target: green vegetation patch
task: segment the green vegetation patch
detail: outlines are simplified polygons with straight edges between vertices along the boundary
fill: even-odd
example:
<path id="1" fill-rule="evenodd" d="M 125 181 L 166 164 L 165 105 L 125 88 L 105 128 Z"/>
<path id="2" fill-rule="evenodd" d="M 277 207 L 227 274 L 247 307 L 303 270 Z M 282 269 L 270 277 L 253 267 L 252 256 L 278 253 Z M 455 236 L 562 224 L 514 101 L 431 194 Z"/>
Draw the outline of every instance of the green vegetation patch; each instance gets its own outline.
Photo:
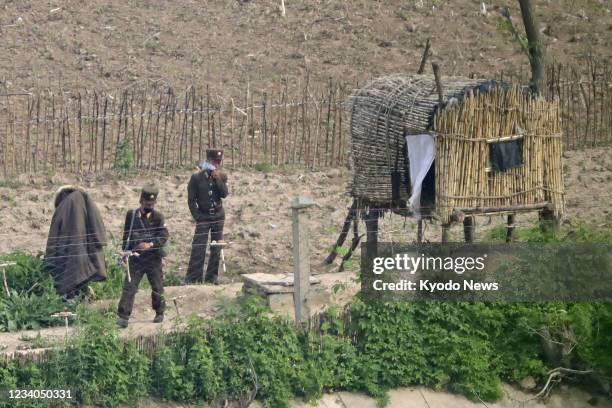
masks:
<path id="1" fill-rule="evenodd" d="M 173 401 L 214 403 L 225 400 L 247 401 L 255 396 L 267 407 L 288 407 L 290 398 L 297 396 L 313 402 L 325 392 L 343 390 L 366 392 L 385 404 L 388 389 L 410 385 L 422 385 L 465 395 L 474 400 L 492 401 L 502 396 L 501 381 L 515 382 L 531 375 L 542 384 L 550 367 L 538 331 L 546 327 L 554 341 L 564 342 L 563 334 L 571 328 L 578 341 L 566 364 L 570 367 L 592 368 L 606 376 L 612 375 L 612 305 L 608 303 L 575 304 L 549 303 L 424 303 L 366 304 L 357 299 L 340 315 L 331 309 L 324 315 L 320 326 L 306 331 L 296 329 L 292 322 L 271 314 L 258 298 L 244 297 L 211 322 L 193 318 L 184 332 L 164 335 L 158 338 L 160 346 L 153 352 L 138 351 L 133 340 L 121 340 L 114 324 L 114 314 L 89 311 L 79 308 L 80 327 L 76 336 L 67 342 L 66 349 L 53 352 L 46 363 L 0 362 L 0 375 L 5 383 L 17 388 L 71 388 L 77 402 L 111 407 L 147 395 Z"/>

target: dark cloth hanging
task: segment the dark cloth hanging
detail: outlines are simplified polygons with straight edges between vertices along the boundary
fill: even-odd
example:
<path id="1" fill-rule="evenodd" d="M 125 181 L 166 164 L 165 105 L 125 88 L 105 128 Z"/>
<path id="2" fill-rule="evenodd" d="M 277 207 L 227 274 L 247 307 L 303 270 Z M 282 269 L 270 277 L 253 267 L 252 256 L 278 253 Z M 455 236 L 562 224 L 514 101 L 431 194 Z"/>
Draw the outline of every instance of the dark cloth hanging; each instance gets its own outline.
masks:
<path id="1" fill-rule="evenodd" d="M 489 157 L 492 171 L 497 172 L 502 172 L 512 168 L 523 165 L 522 144 L 520 140 L 512 140 L 497 143 L 491 143 L 489 146 Z"/>
<path id="2" fill-rule="evenodd" d="M 106 231 L 99 210 L 88 194 L 81 190 L 74 188 L 68 188 L 63 190 L 57 195 L 55 204 L 56 208 L 51 221 L 44 262 L 46 268 L 54 278 L 57 290 L 61 295 L 70 295 L 77 288 L 82 287 L 89 282 L 105 280 L 107 276 L 106 272 L 103 249 L 106 244 Z"/>

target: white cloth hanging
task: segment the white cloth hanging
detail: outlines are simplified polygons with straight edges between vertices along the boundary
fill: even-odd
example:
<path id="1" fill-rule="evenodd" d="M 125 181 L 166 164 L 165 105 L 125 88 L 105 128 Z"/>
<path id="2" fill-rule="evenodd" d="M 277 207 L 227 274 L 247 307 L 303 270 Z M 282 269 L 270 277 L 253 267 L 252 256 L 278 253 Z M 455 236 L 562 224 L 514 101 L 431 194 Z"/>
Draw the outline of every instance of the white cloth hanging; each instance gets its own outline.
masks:
<path id="1" fill-rule="evenodd" d="M 422 188 L 422 184 L 434 160 L 435 152 L 434 138 L 429 134 L 422 134 L 418 135 L 406 135 L 407 150 L 407 154 L 410 165 L 410 174 L 412 190 L 412 194 L 409 200 L 409 203 L 413 210 L 413 216 L 417 219 L 421 219 L 420 206 L 420 200 Z"/>

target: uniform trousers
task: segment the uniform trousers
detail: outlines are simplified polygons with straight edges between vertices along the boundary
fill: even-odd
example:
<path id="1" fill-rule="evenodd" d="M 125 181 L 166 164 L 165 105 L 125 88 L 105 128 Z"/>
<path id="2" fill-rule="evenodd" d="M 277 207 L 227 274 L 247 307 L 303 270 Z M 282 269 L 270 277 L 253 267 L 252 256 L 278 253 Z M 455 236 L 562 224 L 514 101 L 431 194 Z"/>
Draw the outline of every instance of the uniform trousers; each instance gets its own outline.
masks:
<path id="1" fill-rule="evenodd" d="M 221 241 L 223 237 L 224 218 L 206 219 L 197 223 L 192 243 L 191 253 L 186 278 L 187 283 L 203 282 L 203 269 L 205 261 L 207 244 L 210 235 L 211 241 Z M 210 257 L 204 279 L 207 282 L 214 282 L 217 280 L 221 249 L 221 246 L 211 246 Z"/>
<path id="2" fill-rule="evenodd" d="M 153 255 L 141 254 L 140 257 L 131 256 L 129 259 L 130 273 L 130 282 L 127 278 L 127 273 L 124 281 L 122 294 L 118 308 L 118 316 L 128 320 L 131 314 L 136 293 L 137 293 L 139 284 L 143 276 L 146 275 L 151 286 L 152 308 L 159 314 L 163 314 L 165 309 L 162 263 L 162 258 L 157 255 Z"/>

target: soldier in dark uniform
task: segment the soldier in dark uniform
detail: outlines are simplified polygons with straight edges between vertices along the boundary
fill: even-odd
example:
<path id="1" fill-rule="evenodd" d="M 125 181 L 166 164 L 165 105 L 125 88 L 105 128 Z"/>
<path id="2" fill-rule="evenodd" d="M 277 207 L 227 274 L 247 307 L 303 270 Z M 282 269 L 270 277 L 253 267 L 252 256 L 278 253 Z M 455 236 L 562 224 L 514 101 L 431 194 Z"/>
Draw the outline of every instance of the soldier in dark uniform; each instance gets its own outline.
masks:
<path id="1" fill-rule="evenodd" d="M 162 259 L 165 254 L 164 248 L 169 235 L 162 213 L 154 209 L 158 194 L 158 189 L 154 186 L 149 185 L 142 188 L 139 208 L 127 212 L 124 228 L 123 239 L 123 250 L 139 254 L 128 257 L 130 280 L 126 274 L 124 282 L 122 295 L 119 303 L 117 324 L 122 327 L 127 327 L 129 318 L 131 314 L 135 296 L 142 277 L 146 274 L 152 288 L 152 307 L 157 312 L 153 322 L 158 323 L 163 322 L 165 306 L 163 282 Z"/>
<path id="2" fill-rule="evenodd" d="M 188 205 L 193 217 L 197 223 L 192 244 L 191 254 L 186 279 L 186 283 L 202 282 L 207 243 L 210 235 L 211 241 L 221 241 L 223 236 L 223 229 L 225 217 L 222 201 L 228 194 L 227 184 L 227 176 L 219 171 L 223 154 L 222 150 L 207 150 L 207 161 L 199 165 L 202 170 L 193 174 L 188 185 Z M 218 271 L 221 246 L 211 246 L 210 257 L 204 281 L 218 285 Z"/>

